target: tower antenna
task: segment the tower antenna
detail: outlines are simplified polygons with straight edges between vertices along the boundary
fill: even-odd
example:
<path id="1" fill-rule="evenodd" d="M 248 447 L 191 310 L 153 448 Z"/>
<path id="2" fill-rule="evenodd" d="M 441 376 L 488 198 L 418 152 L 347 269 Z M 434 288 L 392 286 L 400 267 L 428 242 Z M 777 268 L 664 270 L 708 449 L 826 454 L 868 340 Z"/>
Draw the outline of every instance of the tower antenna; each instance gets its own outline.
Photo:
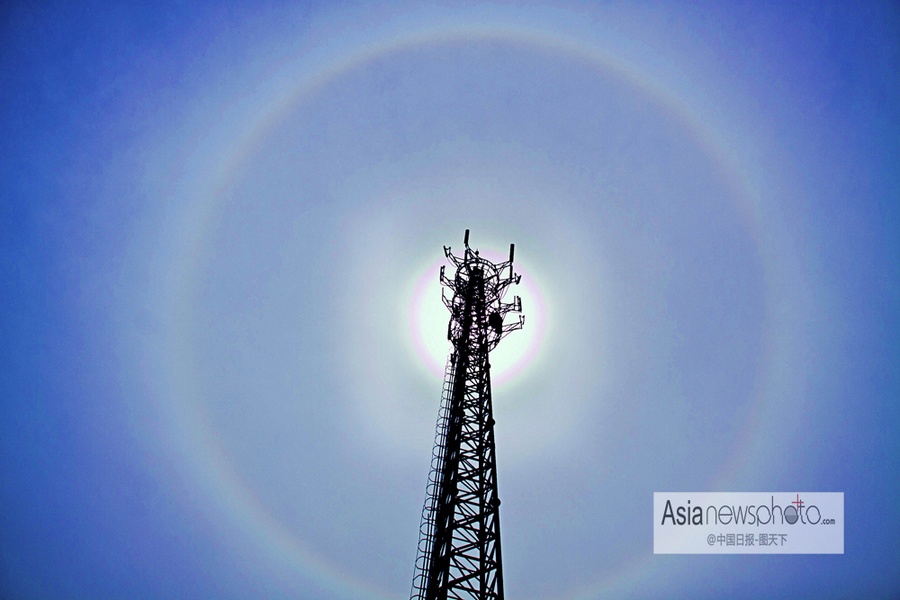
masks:
<path id="1" fill-rule="evenodd" d="M 465 233 L 463 257 L 456 257 L 447 246 L 443 251 L 456 270 L 452 278 L 446 277 L 444 265 L 440 270 L 443 302 L 450 312 L 447 337 L 453 346 L 447 364 L 420 532 L 420 539 L 411 596 L 412 600 L 477 599 L 504 599 L 503 586 L 497 477 L 489 353 L 508 334 L 523 327 L 521 299 L 516 295 L 511 303 L 502 302 L 508 287 L 522 278 L 513 271 L 514 245 L 510 245 L 509 261 L 494 263 L 479 256 L 479 251 L 470 249 L 468 228 Z M 518 313 L 518 318 L 509 324 L 505 322 L 508 313 Z"/>

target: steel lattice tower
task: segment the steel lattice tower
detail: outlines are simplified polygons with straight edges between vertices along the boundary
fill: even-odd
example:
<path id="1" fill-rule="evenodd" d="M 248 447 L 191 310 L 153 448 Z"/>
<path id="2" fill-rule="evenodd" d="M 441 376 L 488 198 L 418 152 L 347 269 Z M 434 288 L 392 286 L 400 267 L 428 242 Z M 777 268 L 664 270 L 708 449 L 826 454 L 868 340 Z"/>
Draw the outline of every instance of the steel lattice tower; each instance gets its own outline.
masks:
<path id="1" fill-rule="evenodd" d="M 453 293 L 450 299 L 442 292 L 442 300 L 451 313 L 447 336 L 453 347 L 447 365 L 420 533 L 420 540 L 411 597 L 416 600 L 473 599 L 504 599 L 503 586 L 494 430 L 491 390 L 489 353 L 507 334 L 524 326 L 524 315 L 508 325 L 504 323 L 507 313 L 521 313 L 521 300 L 517 295 L 511 304 L 502 301 L 507 288 L 522 278 L 513 272 L 514 245 L 510 245 L 509 261 L 491 263 L 469 247 L 469 233 L 466 229 L 463 257 L 456 257 L 447 246 L 443 250 L 457 270 L 452 280 L 447 277 L 443 265 L 440 271 L 440 282 Z"/>

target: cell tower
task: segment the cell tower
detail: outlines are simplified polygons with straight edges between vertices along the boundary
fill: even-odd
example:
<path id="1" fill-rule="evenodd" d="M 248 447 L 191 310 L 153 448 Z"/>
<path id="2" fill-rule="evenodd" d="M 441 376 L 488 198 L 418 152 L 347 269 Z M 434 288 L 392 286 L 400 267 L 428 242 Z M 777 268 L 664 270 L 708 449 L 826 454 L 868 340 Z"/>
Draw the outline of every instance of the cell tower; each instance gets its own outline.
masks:
<path id="1" fill-rule="evenodd" d="M 442 300 L 451 313 L 447 335 L 453 346 L 447 365 L 420 533 L 420 539 L 411 596 L 413 600 L 474 599 L 504 599 L 503 586 L 494 430 L 491 389 L 489 353 L 507 334 L 523 327 L 525 317 L 520 314 L 515 322 L 504 324 L 507 313 L 521 313 L 521 299 L 516 295 L 512 304 L 501 301 L 510 284 L 519 282 L 521 277 L 513 272 L 514 245 L 510 245 L 509 261 L 491 263 L 469 247 L 469 230 L 465 231 L 463 257 L 456 257 L 447 246 L 443 250 L 457 270 L 452 280 L 447 277 L 443 265 L 440 271 L 440 282 L 453 293 L 450 299 L 442 292 Z"/>

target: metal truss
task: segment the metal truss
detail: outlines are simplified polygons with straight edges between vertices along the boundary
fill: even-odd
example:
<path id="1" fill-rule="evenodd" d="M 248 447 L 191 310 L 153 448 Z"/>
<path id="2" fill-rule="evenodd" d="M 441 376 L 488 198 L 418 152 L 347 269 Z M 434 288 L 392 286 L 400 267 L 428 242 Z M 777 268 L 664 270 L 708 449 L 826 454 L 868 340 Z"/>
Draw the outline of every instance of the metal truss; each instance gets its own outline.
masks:
<path id="1" fill-rule="evenodd" d="M 517 295 L 511 303 L 501 301 L 509 286 L 521 280 L 513 271 L 514 244 L 510 246 L 509 261 L 494 263 L 479 256 L 479 252 L 468 247 L 469 233 L 466 229 L 463 256 L 457 257 L 445 246 L 445 254 L 457 271 L 451 280 L 441 266 L 440 281 L 453 295 L 441 295 L 451 314 L 447 335 L 453 346 L 447 366 L 420 534 L 420 540 L 411 596 L 412 600 L 477 599 L 503 599 L 503 586 L 493 413 L 492 406 L 489 353 L 505 336 L 525 325 L 523 316 L 508 324 L 504 321 L 508 313 L 521 313 L 521 300 Z"/>

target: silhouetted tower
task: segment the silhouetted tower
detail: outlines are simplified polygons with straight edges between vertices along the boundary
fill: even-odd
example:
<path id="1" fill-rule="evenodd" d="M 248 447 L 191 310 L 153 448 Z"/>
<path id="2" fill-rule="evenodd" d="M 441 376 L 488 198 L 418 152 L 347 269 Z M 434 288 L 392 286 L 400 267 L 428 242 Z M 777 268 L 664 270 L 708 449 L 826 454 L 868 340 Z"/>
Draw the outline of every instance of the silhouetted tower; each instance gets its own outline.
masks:
<path id="1" fill-rule="evenodd" d="M 521 313 L 521 300 L 517 295 L 511 304 L 501 301 L 510 284 L 519 282 L 521 277 L 513 272 L 514 245 L 510 245 L 509 261 L 491 263 L 469 247 L 469 230 L 465 231 L 463 257 L 456 257 L 447 246 L 444 253 L 457 269 L 453 279 L 447 279 L 443 265 L 440 271 L 440 282 L 453 293 L 450 299 L 442 292 L 442 300 L 451 313 L 447 336 L 453 346 L 447 366 L 421 528 L 421 534 L 411 597 L 416 600 L 473 599 L 504 599 L 503 586 L 493 413 L 492 408 L 489 352 L 509 333 L 524 326 L 524 315 L 507 325 L 504 321 L 509 312 Z"/>

